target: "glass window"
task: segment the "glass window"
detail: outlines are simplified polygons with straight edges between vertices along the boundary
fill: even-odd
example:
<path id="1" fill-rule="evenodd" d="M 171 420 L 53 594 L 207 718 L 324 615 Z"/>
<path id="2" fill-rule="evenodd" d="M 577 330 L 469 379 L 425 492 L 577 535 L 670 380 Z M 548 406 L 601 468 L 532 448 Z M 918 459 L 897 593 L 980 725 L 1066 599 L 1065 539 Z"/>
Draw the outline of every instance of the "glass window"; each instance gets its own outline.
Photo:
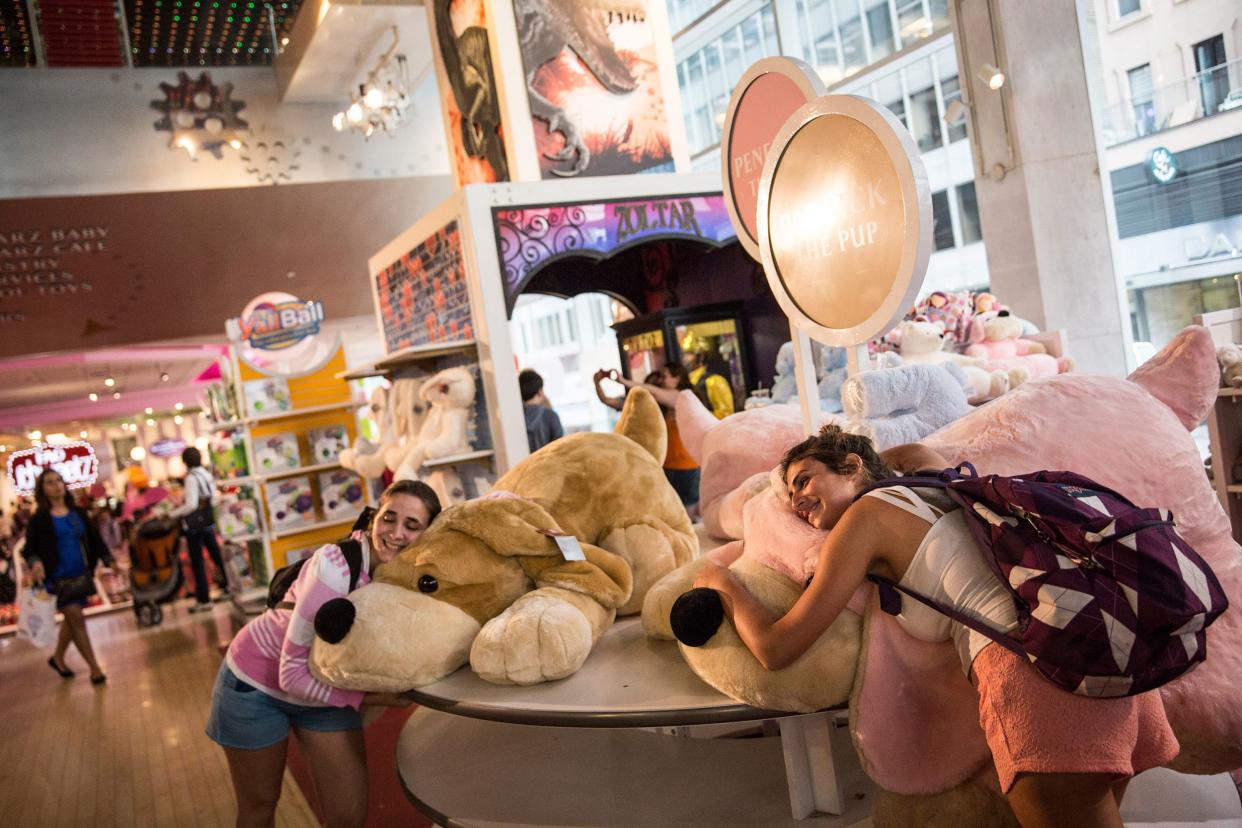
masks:
<path id="1" fill-rule="evenodd" d="M 1124 17 L 1137 12 L 1141 10 L 1141 0 L 1117 0 L 1117 9 L 1118 17 Z"/>
<path id="2" fill-rule="evenodd" d="M 773 6 L 769 4 L 761 8 L 760 15 L 764 41 L 764 49 L 765 55 L 772 55 L 780 53 L 779 43 Z"/>
<path id="3" fill-rule="evenodd" d="M 867 23 L 871 48 L 871 61 L 876 61 L 892 53 L 896 47 L 892 22 L 889 12 L 887 0 L 867 0 Z"/>
<path id="4" fill-rule="evenodd" d="M 1151 134 L 1156 131 L 1156 116 L 1153 98 L 1153 84 L 1150 64 L 1144 64 L 1127 71 L 1127 77 L 1136 132 L 1139 137 Z"/>
<path id="5" fill-rule="evenodd" d="M 861 20 L 856 0 L 835 0 L 835 8 L 845 75 L 850 75 L 866 66 L 868 62 Z"/>
<path id="6" fill-rule="evenodd" d="M 925 12 L 923 0 L 897 0 L 896 4 L 898 30 L 903 43 L 925 37 L 931 33 L 931 23 Z"/>
<path id="7" fill-rule="evenodd" d="M 908 125 L 921 151 L 926 152 L 942 146 L 942 133 L 940 115 L 938 109 L 930 59 L 924 59 L 911 64 L 906 70 L 906 81 L 909 91 L 909 118 Z"/>
<path id="8" fill-rule="evenodd" d="M 764 57 L 758 21 L 754 15 L 744 20 L 741 24 L 741 33 L 746 63 L 748 66 L 757 60 Z"/>
<path id="9" fill-rule="evenodd" d="M 566 310 L 565 315 L 568 334 L 568 340 L 571 342 L 578 342 L 576 312 L 572 306 Z"/>
<path id="10" fill-rule="evenodd" d="M 933 220 L 933 230 L 934 246 L 937 251 L 954 247 L 954 237 L 949 207 L 947 191 L 939 191 L 932 194 Z"/>
<path id="11" fill-rule="evenodd" d="M 972 181 L 956 186 L 959 220 L 962 236 L 962 244 L 966 245 L 982 240 L 976 197 L 975 185 Z"/>
<path id="12" fill-rule="evenodd" d="M 739 30 L 735 27 L 726 31 L 722 36 L 720 41 L 723 55 L 724 70 L 728 79 L 727 86 L 731 89 L 748 65 L 744 59 Z"/>
<path id="13" fill-rule="evenodd" d="M 930 0 L 929 5 L 928 3 L 931 16 L 932 30 L 938 30 L 951 24 L 947 0 Z"/>
<path id="14" fill-rule="evenodd" d="M 941 79 L 941 89 L 944 108 L 947 114 L 952 102 L 961 98 L 960 82 L 957 74 Z M 965 117 L 952 124 L 947 125 L 948 139 L 950 143 L 963 139 L 967 136 Z"/>
<path id="15" fill-rule="evenodd" d="M 874 88 L 874 95 L 876 100 L 881 102 L 908 128 L 905 105 L 900 72 L 893 72 L 876 80 Z"/>

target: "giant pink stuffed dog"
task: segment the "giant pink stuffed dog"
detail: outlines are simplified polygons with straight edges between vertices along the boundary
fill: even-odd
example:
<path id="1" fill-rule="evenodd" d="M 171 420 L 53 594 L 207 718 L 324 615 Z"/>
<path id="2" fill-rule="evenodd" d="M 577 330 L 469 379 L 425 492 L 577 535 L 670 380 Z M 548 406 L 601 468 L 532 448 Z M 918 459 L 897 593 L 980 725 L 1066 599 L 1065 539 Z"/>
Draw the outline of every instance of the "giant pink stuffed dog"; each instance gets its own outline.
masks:
<path id="1" fill-rule="evenodd" d="M 1183 750 L 1172 766 L 1185 772 L 1216 773 L 1242 767 L 1242 551 L 1232 537 L 1229 522 L 1204 474 L 1196 447 L 1188 432 L 1200 422 L 1215 398 L 1218 376 L 1213 343 L 1205 329 L 1192 326 L 1128 379 L 1068 373 L 1029 383 L 937 432 L 925 442 L 953 462 L 970 459 L 981 473 L 1017 474 L 1038 469 L 1071 469 L 1119 491 L 1138 504 L 1170 508 L 1184 536 L 1212 566 L 1233 605 L 1209 631 L 1207 661 L 1196 670 L 1162 689 L 1167 711 Z M 867 770 L 881 787 L 900 793 L 927 794 L 943 791 L 975 776 L 989 759 L 978 725 L 974 692 L 963 675 L 951 645 L 929 645 L 910 638 L 871 602 L 850 703 L 853 735 Z M 747 423 L 750 411 L 716 422 L 691 415 L 694 398 L 684 394 L 678 406 L 679 427 L 691 453 L 702 452 L 703 493 L 713 493 L 717 534 L 745 534 L 745 557 L 754 558 L 798 583 L 813 564 L 804 530 L 756 472 L 774 467 L 784 449 L 803 438 L 800 422 L 768 416 L 758 429 Z M 747 672 L 747 687 L 727 676 L 700 675 L 725 692 L 752 703 L 781 696 L 769 684 L 780 684 L 781 673 Z M 730 454 L 729 464 L 713 463 L 713 445 Z M 823 698 L 814 701 L 824 707 L 844 700 Z"/>

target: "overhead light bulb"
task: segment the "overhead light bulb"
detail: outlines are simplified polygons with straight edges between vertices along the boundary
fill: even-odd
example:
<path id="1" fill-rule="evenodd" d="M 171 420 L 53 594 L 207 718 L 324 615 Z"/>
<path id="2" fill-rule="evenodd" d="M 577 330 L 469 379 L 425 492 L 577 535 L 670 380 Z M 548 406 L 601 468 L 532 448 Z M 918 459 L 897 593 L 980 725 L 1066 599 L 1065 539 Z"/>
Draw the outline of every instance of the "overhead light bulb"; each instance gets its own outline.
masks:
<path id="1" fill-rule="evenodd" d="M 180 414 L 173 417 L 173 422 L 178 425 L 182 424 L 183 418 Z"/>
<path id="2" fill-rule="evenodd" d="M 174 409 L 177 411 L 181 411 L 184 409 L 184 405 L 179 402 L 175 404 Z"/>
<path id="3" fill-rule="evenodd" d="M 145 414 L 150 415 L 154 412 L 152 407 L 147 407 L 143 410 Z"/>
<path id="4" fill-rule="evenodd" d="M 80 438 L 85 439 L 88 437 L 88 433 L 86 430 L 82 430 L 81 432 L 80 430 Z"/>
<path id="5" fill-rule="evenodd" d="M 119 400 L 121 397 L 121 392 L 119 391 L 114 391 L 112 395 L 112 396 L 114 400 Z"/>
<path id="6" fill-rule="evenodd" d="M 282 37 L 280 41 L 280 45 L 283 47 L 288 45 L 290 39 L 286 36 L 287 37 Z"/>
<path id="7" fill-rule="evenodd" d="M 1004 84 L 1006 80 L 1005 74 L 995 66 L 989 63 L 985 63 L 976 70 L 976 76 L 993 91 L 999 90 Z"/>
<path id="8" fill-rule="evenodd" d="M 146 450 L 141 446 L 133 446 L 130 451 L 130 458 L 136 462 L 140 462 L 146 458 Z"/>
<path id="9" fill-rule="evenodd" d="M 229 145 L 235 150 L 240 150 L 242 146 L 242 142 L 237 139 L 231 139 Z"/>
<path id="10" fill-rule="evenodd" d="M 169 382 L 169 375 L 165 372 L 160 374 L 160 382 Z"/>
<path id="11" fill-rule="evenodd" d="M 332 121 L 333 128 L 338 132 L 343 130 L 345 125 L 345 113 L 339 112 L 333 116 Z"/>
<path id="12" fill-rule="evenodd" d="M 111 387 L 115 386 L 116 382 L 114 378 L 109 376 L 104 379 L 103 384 L 107 387 L 111 388 Z"/>
<path id="13" fill-rule="evenodd" d="M 149 426 L 154 426 L 155 424 L 155 420 L 149 417 L 146 421 L 146 425 Z"/>
<path id="14" fill-rule="evenodd" d="M 363 117 L 363 109 L 356 101 L 350 105 L 346 112 L 346 118 L 351 123 L 358 123 L 362 121 Z"/>
<path id="15" fill-rule="evenodd" d="M 96 402 L 98 399 L 98 394 L 95 392 L 90 392 L 88 395 L 88 399 L 92 402 Z"/>
<path id="16" fill-rule="evenodd" d="M 40 440 L 43 436 L 41 431 L 37 430 L 33 430 L 28 433 L 28 438 L 33 441 Z"/>
<path id="17" fill-rule="evenodd" d="M 380 88 L 372 86 L 365 93 L 363 100 L 366 105 L 372 109 L 376 109 L 383 105 L 384 101 L 384 93 Z"/>

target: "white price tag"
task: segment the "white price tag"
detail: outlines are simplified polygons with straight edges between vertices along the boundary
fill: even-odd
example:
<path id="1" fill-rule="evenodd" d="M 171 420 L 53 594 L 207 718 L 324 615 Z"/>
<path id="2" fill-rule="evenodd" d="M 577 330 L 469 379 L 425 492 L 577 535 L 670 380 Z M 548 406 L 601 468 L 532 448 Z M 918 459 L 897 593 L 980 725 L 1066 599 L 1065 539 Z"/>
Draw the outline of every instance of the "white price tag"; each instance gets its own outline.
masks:
<path id="1" fill-rule="evenodd" d="M 585 561 L 586 557 L 582 549 L 578 540 L 575 536 L 554 532 L 547 530 L 539 530 L 544 534 L 548 536 L 554 540 L 564 559 L 568 561 Z"/>

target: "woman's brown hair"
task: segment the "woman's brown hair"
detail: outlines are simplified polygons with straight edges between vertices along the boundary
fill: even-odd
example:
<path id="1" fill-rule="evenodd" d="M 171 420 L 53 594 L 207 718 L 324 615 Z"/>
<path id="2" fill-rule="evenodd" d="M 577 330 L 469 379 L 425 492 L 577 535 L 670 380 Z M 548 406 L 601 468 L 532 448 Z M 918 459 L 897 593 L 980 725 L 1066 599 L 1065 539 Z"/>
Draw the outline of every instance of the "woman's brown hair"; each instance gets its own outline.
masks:
<path id="1" fill-rule="evenodd" d="M 814 459 L 825 465 L 833 474 L 850 475 L 855 469 L 848 461 L 848 455 L 853 454 L 861 459 L 865 485 L 896 476 L 892 469 L 881 459 L 870 439 L 864 436 L 847 433 L 838 424 L 826 424 L 819 433 L 790 448 L 781 460 L 780 471 L 783 480 L 790 465 L 803 459 Z"/>

